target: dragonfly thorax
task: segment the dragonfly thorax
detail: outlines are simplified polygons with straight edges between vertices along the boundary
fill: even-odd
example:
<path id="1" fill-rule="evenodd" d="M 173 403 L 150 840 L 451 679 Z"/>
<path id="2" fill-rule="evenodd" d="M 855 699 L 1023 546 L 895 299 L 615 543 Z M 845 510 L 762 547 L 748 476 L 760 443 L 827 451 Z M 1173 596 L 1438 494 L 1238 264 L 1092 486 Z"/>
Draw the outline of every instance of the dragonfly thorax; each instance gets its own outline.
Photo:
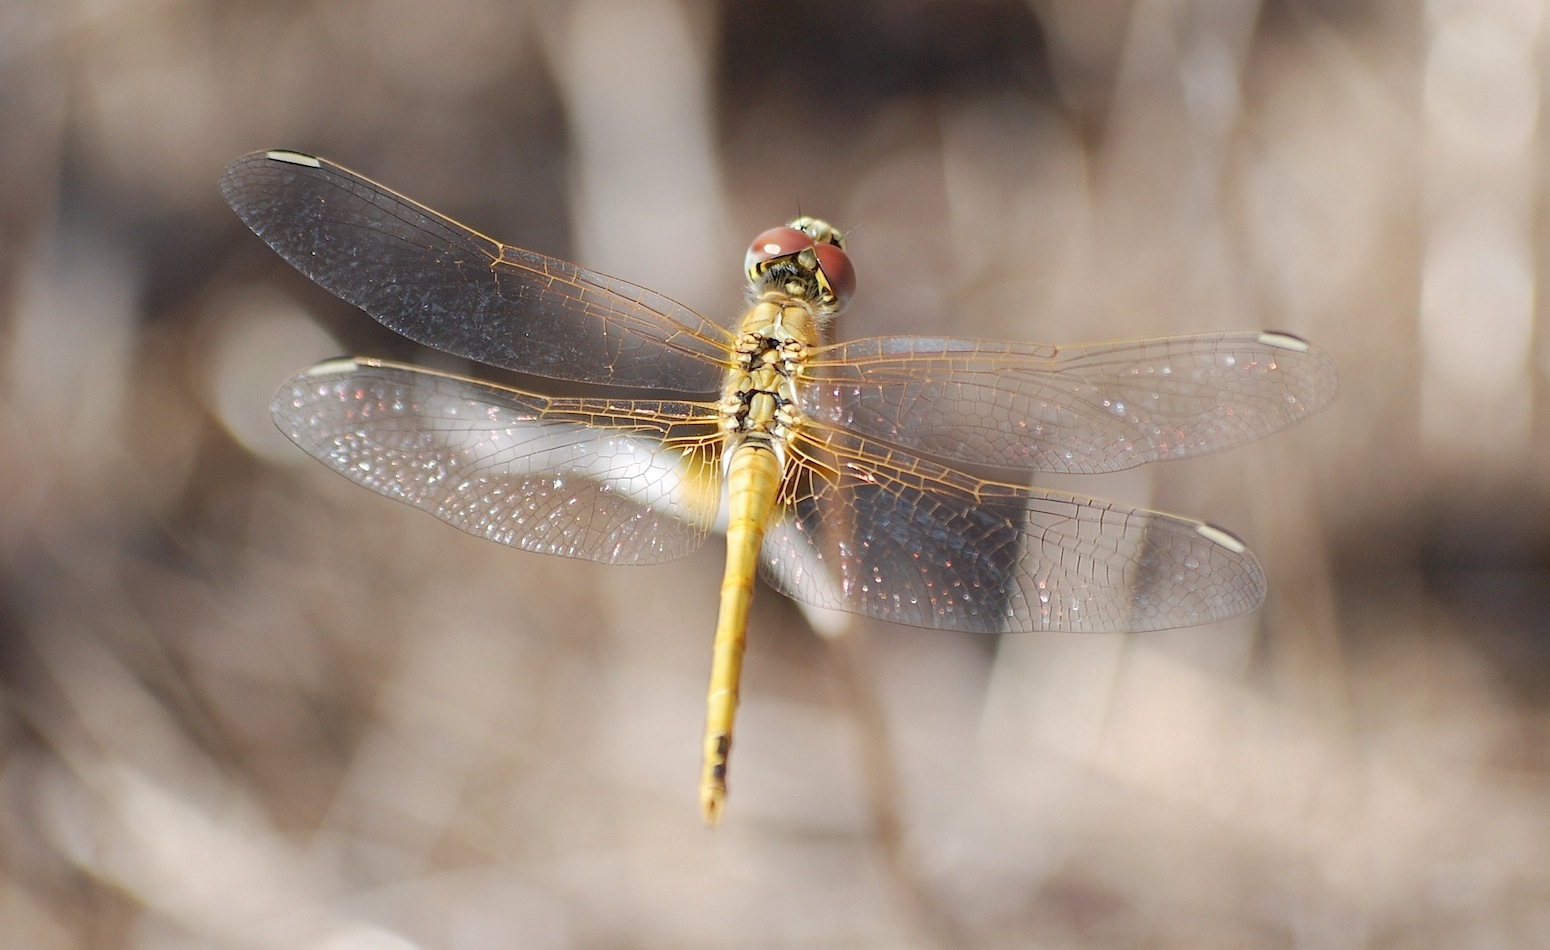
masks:
<path id="1" fill-rule="evenodd" d="M 804 301 L 768 299 L 756 303 L 743 318 L 736 346 L 736 361 L 728 374 L 720 406 L 723 431 L 743 438 L 770 443 L 779 450 L 801 419 L 796 390 L 810 347 L 820 342 L 819 318 Z"/>

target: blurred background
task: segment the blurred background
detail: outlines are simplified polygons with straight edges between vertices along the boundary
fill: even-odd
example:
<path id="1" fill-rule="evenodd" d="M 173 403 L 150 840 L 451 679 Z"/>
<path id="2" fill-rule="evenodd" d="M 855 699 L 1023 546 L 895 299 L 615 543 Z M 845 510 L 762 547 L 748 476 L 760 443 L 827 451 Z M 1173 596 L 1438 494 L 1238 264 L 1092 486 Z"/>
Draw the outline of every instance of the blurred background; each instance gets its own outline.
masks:
<path id="1" fill-rule="evenodd" d="M 1548 18 L 1542 0 L 890 0 L 761 4 L 683 0 L 0 0 L 0 946 L 29 948 L 1524 947 L 1550 944 L 1550 353 L 1543 313 Z M 801 210 L 849 228 L 861 289 L 840 333 L 949 333 L 1056 343 L 1265 326 L 1305 335 L 1332 353 L 1343 375 L 1339 402 L 1291 431 L 1219 456 L 1057 486 L 1206 518 L 1241 533 L 1265 562 L 1272 593 L 1260 612 L 1229 624 L 1143 636 L 953 636 L 862 621 L 830 639 L 768 588 L 757 597 L 727 821 L 703 830 L 694 793 L 721 550 L 655 568 L 609 568 L 504 550 L 349 484 L 288 445 L 267 419 L 271 394 L 293 371 L 342 351 L 414 359 L 412 347 L 290 271 L 223 204 L 214 182 L 229 160 L 266 146 L 321 153 L 499 238 L 646 284 L 724 322 L 735 312 L 747 239 Z"/>

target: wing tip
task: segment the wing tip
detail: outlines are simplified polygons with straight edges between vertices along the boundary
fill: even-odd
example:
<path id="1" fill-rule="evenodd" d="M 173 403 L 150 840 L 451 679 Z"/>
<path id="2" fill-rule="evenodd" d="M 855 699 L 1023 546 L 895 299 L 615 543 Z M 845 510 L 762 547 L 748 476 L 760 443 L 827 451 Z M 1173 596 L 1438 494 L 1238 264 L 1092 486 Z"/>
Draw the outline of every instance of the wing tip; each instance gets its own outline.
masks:
<path id="1" fill-rule="evenodd" d="M 1266 330 L 1257 335 L 1256 342 L 1296 356 L 1287 359 L 1295 361 L 1300 368 L 1297 374 L 1301 381 L 1294 386 L 1301 402 L 1297 417 L 1309 415 L 1326 407 L 1334 400 L 1339 390 L 1339 376 L 1337 368 L 1330 356 L 1300 336 L 1282 331 Z"/>

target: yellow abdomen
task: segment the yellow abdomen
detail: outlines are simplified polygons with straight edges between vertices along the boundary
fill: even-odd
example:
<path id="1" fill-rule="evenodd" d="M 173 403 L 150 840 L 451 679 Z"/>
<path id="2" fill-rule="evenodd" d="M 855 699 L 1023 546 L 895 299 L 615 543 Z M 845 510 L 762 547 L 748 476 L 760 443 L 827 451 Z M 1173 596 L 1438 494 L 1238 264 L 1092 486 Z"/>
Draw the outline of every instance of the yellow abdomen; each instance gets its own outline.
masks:
<path id="1" fill-rule="evenodd" d="M 722 585 L 708 697 L 701 786 L 702 814 L 707 827 L 718 824 L 726 799 L 726 774 L 745 647 L 747 620 L 754 588 L 760 548 L 774 508 L 782 477 L 780 457 L 765 440 L 743 440 L 735 446 L 728 468 L 729 504 L 726 565 Z"/>

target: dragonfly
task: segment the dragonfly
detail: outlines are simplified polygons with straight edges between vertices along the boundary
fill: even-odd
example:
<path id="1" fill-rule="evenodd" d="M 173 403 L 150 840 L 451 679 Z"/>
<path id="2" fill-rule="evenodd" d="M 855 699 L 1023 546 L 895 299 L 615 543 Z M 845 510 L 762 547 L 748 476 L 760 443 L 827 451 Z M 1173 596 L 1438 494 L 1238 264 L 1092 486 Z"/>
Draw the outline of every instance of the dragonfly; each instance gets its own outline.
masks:
<path id="1" fill-rule="evenodd" d="M 1094 474 L 1222 450 L 1283 429 L 1325 406 L 1336 395 L 1337 373 L 1330 357 L 1297 336 L 1275 331 L 1230 332 L 1066 346 L 922 336 L 884 336 L 831 343 L 828 331 L 857 288 L 842 231 L 806 216 L 756 236 L 745 255 L 748 308 L 730 330 L 645 287 L 493 240 L 350 170 L 306 153 L 275 150 L 242 156 L 223 172 L 220 191 L 245 223 L 279 255 L 315 283 L 412 341 L 517 376 L 523 385 L 363 357 L 332 359 L 301 372 L 281 387 L 270 406 L 277 425 L 302 450 L 358 484 L 428 512 L 466 532 L 523 550 L 615 564 L 653 564 L 688 555 L 718 528 L 725 531 L 726 557 L 715 629 L 699 794 L 703 820 L 714 827 L 725 812 L 729 755 L 756 573 L 800 603 L 918 627 L 985 633 L 1028 631 L 1143 631 L 1211 623 L 1253 611 L 1267 594 L 1266 574 L 1242 540 L 1227 530 L 1189 518 L 1033 486 L 1034 472 Z"/>

